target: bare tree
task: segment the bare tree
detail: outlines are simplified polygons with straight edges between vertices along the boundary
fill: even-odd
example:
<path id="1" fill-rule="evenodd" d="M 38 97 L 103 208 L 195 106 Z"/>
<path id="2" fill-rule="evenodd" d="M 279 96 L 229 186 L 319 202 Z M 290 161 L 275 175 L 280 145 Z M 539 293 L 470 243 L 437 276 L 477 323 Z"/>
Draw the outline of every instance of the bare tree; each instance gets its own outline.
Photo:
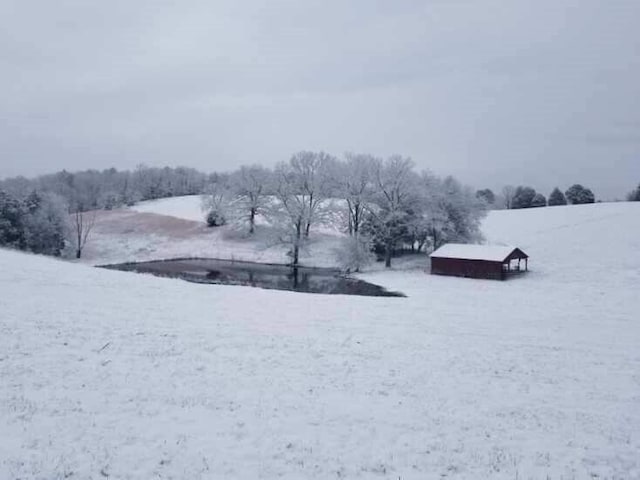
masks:
<path id="1" fill-rule="evenodd" d="M 374 174 L 378 160 L 374 156 L 363 154 L 355 154 L 347 153 L 344 161 L 339 164 L 336 173 L 337 194 L 346 201 L 348 212 L 348 230 L 350 235 L 358 237 L 362 224 L 365 219 L 365 212 L 368 206 L 372 203 L 375 185 L 374 184 Z"/>
<path id="2" fill-rule="evenodd" d="M 504 202 L 505 208 L 508 209 L 512 209 L 513 207 L 513 200 L 515 196 L 516 192 L 516 188 L 514 186 L 508 185 L 502 188 L 502 195 Z"/>
<path id="3" fill-rule="evenodd" d="M 77 209 L 71 214 L 72 222 L 72 226 L 74 237 L 75 255 L 77 259 L 80 259 L 88 239 L 95 224 L 96 218 L 96 210 L 88 211 L 84 211 Z"/>
<path id="4" fill-rule="evenodd" d="M 304 231 L 310 217 L 310 201 L 307 194 L 301 193 L 298 182 L 297 174 L 290 164 L 282 163 L 276 167 L 274 177 L 274 194 L 277 201 L 271 206 L 270 215 L 272 222 L 280 231 L 280 240 L 290 245 L 291 262 L 294 267 L 299 264 L 300 251 L 305 240 Z"/>
<path id="5" fill-rule="evenodd" d="M 323 152 L 315 152 L 303 151 L 293 155 L 289 162 L 284 167 L 287 172 L 287 177 L 292 189 L 306 202 L 303 229 L 304 236 L 309 237 L 311 226 L 320 214 L 323 202 L 328 198 L 334 186 L 332 173 L 335 169 L 335 158 Z"/>
<path id="6" fill-rule="evenodd" d="M 96 221 L 96 210 L 101 207 L 99 202 L 102 195 L 100 178 L 91 171 L 87 171 L 72 175 L 65 180 L 71 187 L 71 197 L 69 203 L 69 212 L 71 217 L 73 236 L 76 258 L 80 259 Z"/>
<path id="7" fill-rule="evenodd" d="M 256 216 L 262 212 L 268 204 L 268 195 L 272 189 L 273 177 L 272 172 L 268 169 L 258 165 L 251 166 L 243 166 L 231 175 L 231 179 L 232 189 L 238 200 L 238 208 L 248 213 L 249 233 L 253 234 L 255 230 Z"/>

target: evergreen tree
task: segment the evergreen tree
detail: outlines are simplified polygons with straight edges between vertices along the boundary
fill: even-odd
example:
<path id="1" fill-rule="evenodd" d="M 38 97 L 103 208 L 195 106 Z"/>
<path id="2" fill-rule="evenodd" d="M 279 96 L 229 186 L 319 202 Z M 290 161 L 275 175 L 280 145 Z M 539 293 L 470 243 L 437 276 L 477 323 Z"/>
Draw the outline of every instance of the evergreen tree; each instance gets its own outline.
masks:
<path id="1" fill-rule="evenodd" d="M 6 246 L 21 249 L 25 249 L 26 246 L 24 224 L 24 210 L 22 204 L 14 197 L 0 190 L 0 246 Z"/>
<path id="2" fill-rule="evenodd" d="M 551 193 L 549 197 L 548 205 L 553 206 L 566 205 L 567 203 L 565 196 L 560 189 L 556 187 Z"/>
<path id="3" fill-rule="evenodd" d="M 532 203 L 535 196 L 536 196 L 536 192 L 533 188 L 525 186 L 518 186 L 515 191 L 512 202 L 511 208 L 516 209 L 528 208 L 532 207 Z"/>
<path id="4" fill-rule="evenodd" d="M 627 197 L 628 201 L 640 201 L 640 183 L 637 188 L 631 192 L 629 194 Z"/>
<path id="5" fill-rule="evenodd" d="M 595 196 L 591 190 L 579 184 L 575 184 L 568 189 L 565 194 L 566 198 L 570 204 L 586 204 L 595 202 Z"/>
<path id="6" fill-rule="evenodd" d="M 65 238 L 68 232 L 68 219 L 65 206 L 61 199 L 52 195 L 40 196 L 37 192 L 33 192 L 25 201 L 24 231 L 25 235 L 25 248 L 35 253 L 57 256 L 61 254 L 65 244 Z"/>

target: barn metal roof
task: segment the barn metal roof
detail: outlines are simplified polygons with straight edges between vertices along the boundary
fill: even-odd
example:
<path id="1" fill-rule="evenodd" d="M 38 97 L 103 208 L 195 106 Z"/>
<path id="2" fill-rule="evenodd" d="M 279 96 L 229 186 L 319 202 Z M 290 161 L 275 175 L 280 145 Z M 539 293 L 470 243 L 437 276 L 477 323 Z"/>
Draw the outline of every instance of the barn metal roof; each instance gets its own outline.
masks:
<path id="1" fill-rule="evenodd" d="M 479 260 L 499 262 L 505 261 L 517 248 L 512 246 L 487 245 L 465 244 L 461 244 L 449 243 L 434 251 L 430 256 L 436 258 L 450 258 L 470 260 Z"/>

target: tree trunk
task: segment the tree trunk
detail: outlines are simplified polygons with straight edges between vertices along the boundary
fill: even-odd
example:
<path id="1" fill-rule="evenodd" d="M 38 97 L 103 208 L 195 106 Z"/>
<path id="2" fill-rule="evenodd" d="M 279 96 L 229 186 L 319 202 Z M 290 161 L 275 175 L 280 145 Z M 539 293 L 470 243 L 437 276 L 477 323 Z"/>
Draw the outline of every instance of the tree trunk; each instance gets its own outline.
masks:
<path id="1" fill-rule="evenodd" d="M 301 231 L 302 227 L 301 220 L 299 220 L 296 225 L 296 235 L 294 241 L 293 255 L 293 259 L 292 263 L 294 267 L 298 265 L 299 257 L 299 250 L 301 235 Z"/>
<path id="2" fill-rule="evenodd" d="M 80 259 L 81 257 L 82 251 L 79 247 L 77 250 L 76 248 L 76 259 Z"/>
<path id="3" fill-rule="evenodd" d="M 314 197 L 312 193 L 309 197 L 308 208 L 308 212 L 309 214 L 308 219 L 305 226 L 305 233 L 304 231 L 305 239 L 309 237 L 311 222 L 311 218 L 313 210 L 313 204 L 314 200 L 313 199 Z"/>
<path id="4" fill-rule="evenodd" d="M 385 245 L 385 267 L 390 269 L 391 265 L 392 249 L 392 244 L 388 241 Z"/>
<path id="5" fill-rule="evenodd" d="M 255 223 L 256 209 L 252 207 L 250 211 L 250 228 L 249 233 L 252 234 L 254 233 L 255 227 Z"/>
<path id="6" fill-rule="evenodd" d="M 360 208 L 359 204 L 355 204 L 353 227 L 354 234 L 357 238 L 358 234 L 360 220 L 359 216 L 360 218 L 359 212 L 360 214 Z"/>

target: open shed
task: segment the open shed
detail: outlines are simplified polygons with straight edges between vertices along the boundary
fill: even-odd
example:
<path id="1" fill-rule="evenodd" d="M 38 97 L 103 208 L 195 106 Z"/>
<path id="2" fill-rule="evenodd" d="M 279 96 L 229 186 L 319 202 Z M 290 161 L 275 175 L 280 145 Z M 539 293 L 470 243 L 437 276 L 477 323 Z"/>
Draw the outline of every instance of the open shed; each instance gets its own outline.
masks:
<path id="1" fill-rule="evenodd" d="M 439 248 L 430 255 L 431 261 L 431 274 L 487 279 L 503 280 L 512 275 L 528 271 L 528 255 L 518 248 L 510 246 L 460 244 L 449 243 Z"/>

